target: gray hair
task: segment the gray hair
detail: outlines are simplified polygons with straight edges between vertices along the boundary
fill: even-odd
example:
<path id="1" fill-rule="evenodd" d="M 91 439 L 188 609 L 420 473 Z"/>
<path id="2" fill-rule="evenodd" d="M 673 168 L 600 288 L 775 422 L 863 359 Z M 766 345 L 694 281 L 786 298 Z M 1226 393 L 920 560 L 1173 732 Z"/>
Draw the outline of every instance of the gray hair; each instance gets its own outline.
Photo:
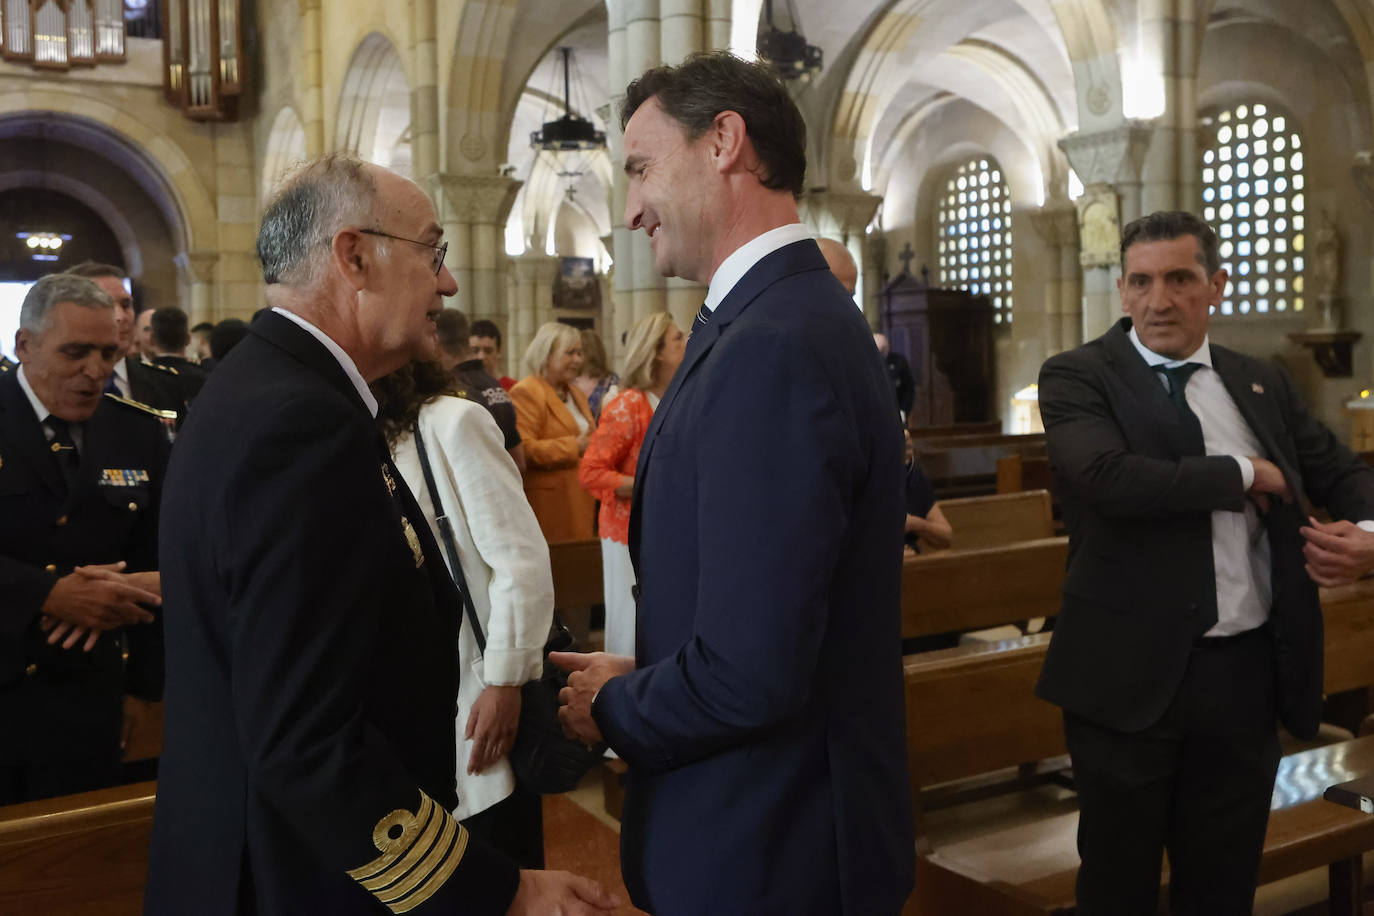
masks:
<path id="1" fill-rule="evenodd" d="M 114 309 L 113 300 L 89 279 L 59 273 L 47 275 L 39 279 L 30 289 L 23 300 L 20 311 L 20 327 L 33 334 L 41 334 L 50 327 L 52 310 L 60 303 L 69 302 L 85 308 Z"/>
<path id="2" fill-rule="evenodd" d="M 256 244 L 257 255 L 262 265 L 264 282 L 269 285 L 280 284 L 299 288 L 312 286 L 321 279 L 328 247 L 337 232 L 348 225 L 370 225 L 376 193 L 375 181 L 363 161 L 347 154 L 329 154 L 303 163 L 284 179 L 264 213 Z"/>

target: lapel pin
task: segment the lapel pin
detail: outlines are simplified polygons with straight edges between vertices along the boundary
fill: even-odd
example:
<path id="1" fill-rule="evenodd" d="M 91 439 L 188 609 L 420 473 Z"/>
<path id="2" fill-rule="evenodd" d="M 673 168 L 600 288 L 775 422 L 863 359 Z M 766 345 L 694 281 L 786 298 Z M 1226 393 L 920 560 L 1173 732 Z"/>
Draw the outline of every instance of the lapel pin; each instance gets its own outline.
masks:
<path id="1" fill-rule="evenodd" d="M 1251 388 L 1254 393 L 1262 395 L 1265 392 L 1263 387 L 1260 383 L 1254 382 L 1256 383 L 1252 383 Z"/>

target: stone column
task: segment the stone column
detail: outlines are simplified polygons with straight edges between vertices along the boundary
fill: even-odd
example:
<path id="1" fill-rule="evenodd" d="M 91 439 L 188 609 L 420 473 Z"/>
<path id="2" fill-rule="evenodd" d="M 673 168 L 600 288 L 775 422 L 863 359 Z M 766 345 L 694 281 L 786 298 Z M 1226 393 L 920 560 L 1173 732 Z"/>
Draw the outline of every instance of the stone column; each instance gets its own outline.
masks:
<path id="1" fill-rule="evenodd" d="M 1374 208 L 1374 151 L 1361 151 L 1356 154 L 1352 167 L 1352 175 L 1354 182 L 1371 208 Z M 1367 262 L 1370 270 L 1370 289 L 1374 292 L 1374 258 L 1369 258 Z"/>
<path id="2" fill-rule="evenodd" d="M 1080 241 L 1080 262 L 1083 268 L 1082 340 L 1090 340 L 1105 332 L 1116 319 L 1120 307 L 1114 282 L 1119 274 L 1119 246 L 1121 226 L 1141 216 L 1142 195 L 1141 172 L 1152 129 L 1147 122 L 1127 121 L 1118 126 L 1090 133 L 1076 133 L 1060 140 L 1059 144 L 1085 186 L 1085 194 L 1077 201 Z"/>
<path id="3" fill-rule="evenodd" d="M 821 188 L 809 191 L 800 203 L 801 218 L 818 237 L 829 237 L 843 242 L 860 269 L 855 298 L 871 324 L 877 324 L 879 312 L 880 277 L 873 271 L 876 266 L 866 257 L 864 241 L 866 231 L 882 201 L 881 197 L 860 191 L 842 191 Z"/>
<path id="4" fill-rule="evenodd" d="M 1070 349 L 1081 343 L 1082 325 L 1082 275 L 1079 263 L 1079 233 L 1077 208 L 1067 198 L 1051 199 L 1040 210 L 1029 213 L 1031 223 L 1048 244 L 1044 300 L 1045 310 L 1046 357 Z"/>
<path id="5" fill-rule="evenodd" d="M 219 253 L 214 251 L 182 252 L 173 258 L 177 268 L 179 288 L 189 292 L 189 298 L 184 301 L 191 325 L 206 321 L 216 321 L 220 316 L 215 307 L 215 271 L 219 261 Z"/>
<path id="6" fill-rule="evenodd" d="M 302 109 L 301 113 L 307 158 L 318 156 L 325 152 L 324 110 L 322 64 L 322 0 L 300 0 L 301 22 L 301 42 L 303 61 Z"/>
<path id="7" fill-rule="evenodd" d="M 412 52 L 414 64 L 414 86 L 410 93 L 411 115 L 412 175 L 418 178 L 426 178 L 440 171 L 439 151 L 438 68 L 436 42 L 436 0 L 413 0 L 411 7 Z"/>
<path id="8" fill-rule="evenodd" d="M 538 327 L 553 318 L 553 287 L 558 268 L 558 259 L 539 253 L 528 253 L 508 260 L 509 265 L 510 311 L 505 323 L 505 339 L 503 348 L 507 373 L 518 379 L 527 374 L 523 365 L 523 355 Z"/>
<path id="9" fill-rule="evenodd" d="M 522 182 L 515 179 L 499 176 L 437 174 L 429 180 L 429 192 L 438 203 L 439 217 L 449 244 L 447 263 L 460 288 L 453 303 L 472 318 L 501 316 L 505 302 L 504 225 Z"/>
<path id="10" fill-rule="evenodd" d="M 1193 0 L 1156 1 L 1141 5 L 1140 39 L 1144 52 L 1159 63 L 1164 86 L 1164 113 L 1156 120 L 1145 163 L 1141 212 L 1181 209 L 1197 212 L 1201 205 L 1197 155 L 1196 79 L 1198 62 L 1197 14 Z"/>

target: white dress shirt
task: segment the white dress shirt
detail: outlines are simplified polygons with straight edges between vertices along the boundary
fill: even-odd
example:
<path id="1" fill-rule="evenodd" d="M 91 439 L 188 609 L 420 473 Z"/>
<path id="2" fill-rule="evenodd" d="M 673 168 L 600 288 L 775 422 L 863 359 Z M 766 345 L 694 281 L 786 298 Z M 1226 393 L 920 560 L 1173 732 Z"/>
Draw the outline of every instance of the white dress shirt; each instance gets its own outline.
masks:
<path id="1" fill-rule="evenodd" d="M 131 399 L 131 383 L 129 378 L 128 365 L 128 361 L 129 357 L 126 356 L 118 360 L 115 365 L 113 376 L 114 383 L 120 396 L 126 399 Z"/>
<path id="2" fill-rule="evenodd" d="M 307 320 L 294 313 L 278 307 L 273 307 L 272 311 L 289 319 L 307 331 L 321 343 L 334 357 L 356 389 L 364 404 L 374 418 L 378 415 L 378 404 L 350 356 L 326 334 Z"/>
<path id="3" fill-rule="evenodd" d="M 769 254 L 789 244 L 812 238 L 812 234 L 804 224 L 794 223 L 769 230 L 746 243 L 725 258 L 711 278 L 705 303 L 706 307 L 713 312 L 728 294 L 756 263 Z"/>
<path id="4" fill-rule="evenodd" d="M 1258 627 L 1267 621 L 1272 603 L 1270 544 L 1254 503 L 1246 500 L 1244 512 L 1221 510 L 1211 512 L 1212 543 L 1215 569 L 1218 622 L 1205 636 L 1230 636 Z M 1204 366 L 1190 377 L 1184 391 L 1186 401 L 1201 423 L 1206 454 L 1233 456 L 1241 468 L 1244 489 L 1248 491 L 1254 480 L 1254 468 L 1247 455 L 1262 456 L 1263 448 L 1244 419 L 1217 372 L 1212 367 L 1209 342 L 1206 337 L 1198 350 L 1184 360 L 1171 360 L 1144 347 L 1133 327 L 1129 338 L 1149 366 L 1176 366 L 1194 362 Z M 1156 373 L 1167 391 L 1169 383 L 1163 373 Z"/>

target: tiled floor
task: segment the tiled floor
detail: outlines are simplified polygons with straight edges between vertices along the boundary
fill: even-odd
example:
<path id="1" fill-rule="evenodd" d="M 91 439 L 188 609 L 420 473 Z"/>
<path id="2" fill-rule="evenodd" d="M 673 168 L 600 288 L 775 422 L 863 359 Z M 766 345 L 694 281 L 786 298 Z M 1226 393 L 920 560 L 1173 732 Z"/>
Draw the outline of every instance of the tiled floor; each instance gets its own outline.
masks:
<path id="1" fill-rule="evenodd" d="M 616 912 L 618 916 L 631 916 L 642 912 L 631 905 L 620 876 L 619 833 L 617 822 L 605 813 L 602 793 L 601 770 L 597 768 L 587 775 L 579 789 L 565 795 L 544 797 L 544 819 L 546 862 L 548 868 L 566 870 L 593 878 L 621 897 L 623 904 Z"/>

